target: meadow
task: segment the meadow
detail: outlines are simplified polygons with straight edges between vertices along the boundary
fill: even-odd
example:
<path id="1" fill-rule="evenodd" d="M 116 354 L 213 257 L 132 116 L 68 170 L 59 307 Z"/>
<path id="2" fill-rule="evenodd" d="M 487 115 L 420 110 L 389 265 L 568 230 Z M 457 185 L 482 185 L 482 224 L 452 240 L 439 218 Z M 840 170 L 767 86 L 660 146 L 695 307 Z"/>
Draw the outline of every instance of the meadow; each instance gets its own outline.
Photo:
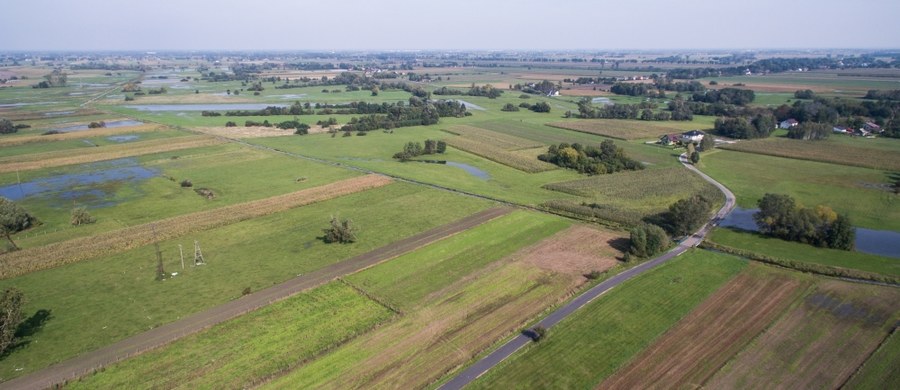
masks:
<path id="1" fill-rule="evenodd" d="M 156 267 L 155 247 L 151 245 L 0 281 L 0 288 L 15 286 L 21 289 L 29 299 L 23 311 L 29 316 L 39 310 L 49 310 L 53 315 L 36 334 L 36 340 L 0 362 L 0 376 L 7 378 L 22 375 L 85 352 L 96 349 L 140 332 L 239 297 L 246 288 L 255 291 L 385 245 L 461 218 L 488 207 L 489 202 L 401 183 L 395 184 L 269 215 L 165 240 L 159 243 L 166 272 L 178 272 L 177 276 L 161 281 L 154 280 Z M 351 244 L 325 244 L 320 238 L 332 215 L 352 219 L 358 228 L 358 242 Z M 192 248 L 195 240 L 200 243 L 207 265 L 181 268 L 178 245 L 183 245 L 187 264 L 192 264 Z"/>
<path id="2" fill-rule="evenodd" d="M 665 134 L 680 133 L 691 130 L 706 129 L 698 123 L 691 121 L 684 122 L 680 121 L 667 121 L 661 122 L 651 121 L 600 119 L 583 120 L 560 122 L 551 122 L 546 125 L 550 126 L 623 140 L 658 139 Z"/>
<path id="3" fill-rule="evenodd" d="M 495 388 L 548 387 L 559 388 L 581 388 L 594 387 L 649 345 L 714 292 L 745 268 L 746 263 L 731 256 L 704 251 L 693 250 L 637 278 L 630 280 L 584 307 L 549 330 L 544 339 L 521 350 L 474 382 L 471 389 Z"/>
<path id="4" fill-rule="evenodd" d="M 900 198 L 885 189 L 890 177 L 888 172 L 856 167 L 723 150 L 705 153 L 701 161 L 700 169 L 736 193 L 738 206 L 746 208 L 755 208 L 757 200 L 767 193 L 787 194 L 808 207 L 826 205 L 838 212 L 848 214 L 854 225 L 874 229 L 900 231 Z"/>
<path id="5" fill-rule="evenodd" d="M 855 138 L 839 134 L 822 141 L 810 141 L 796 140 L 778 137 L 755 140 L 744 140 L 736 143 L 719 146 L 723 149 L 804 160 L 814 161 L 882 170 L 900 171 L 900 141 L 892 139 L 874 139 Z M 845 138 L 840 141 L 835 138 Z"/>

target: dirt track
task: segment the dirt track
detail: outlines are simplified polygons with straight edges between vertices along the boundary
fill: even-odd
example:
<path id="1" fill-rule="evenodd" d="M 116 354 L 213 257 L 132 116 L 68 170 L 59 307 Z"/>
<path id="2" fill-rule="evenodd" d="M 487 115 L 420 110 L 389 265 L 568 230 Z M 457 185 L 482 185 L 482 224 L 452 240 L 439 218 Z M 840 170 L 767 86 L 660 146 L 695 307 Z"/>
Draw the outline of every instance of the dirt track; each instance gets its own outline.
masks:
<path id="1" fill-rule="evenodd" d="M 23 377 L 0 383 L 0 389 L 42 389 L 72 380 L 118 361 L 161 346 L 220 323 L 343 276 L 375 265 L 386 260 L 468 229 L 511 212 L 512 208 L 498 207 L 483 211 L 454 222 L 430 230 L 307 274 L 292 279 L 280 284 L 176 321 L 71 359 Z"/>

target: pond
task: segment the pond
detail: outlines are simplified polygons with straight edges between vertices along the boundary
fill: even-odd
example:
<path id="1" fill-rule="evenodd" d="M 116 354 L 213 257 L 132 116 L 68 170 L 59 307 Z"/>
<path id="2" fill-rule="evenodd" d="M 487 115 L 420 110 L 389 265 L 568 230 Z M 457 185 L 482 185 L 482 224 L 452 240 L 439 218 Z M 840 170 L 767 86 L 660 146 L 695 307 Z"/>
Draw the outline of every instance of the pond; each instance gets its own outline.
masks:
<path id="1" fill-rule="evenodd" d="M 120 120 L 116 121 L 111 121 L 105 122 L 107 128 L 114 128 L 131 126 L 135 126 L 144 124 L 144 122 L 135 120 Z M 80 125 L 75 125 L 52 129 L 51 130 L 62 132 L 70 132 L 88 130 L 89 126 L 86 124 L 82 124 Z"/>
<path id="2" fill-rule="evenodd" d="M 892 231 L 877 230 L 862 228 L 856 228 L 856 238 L 855 242 L 856 250 L 860 252 L 895 258 L 900 258 L 900 233 Z M 759 209 L 744 209 L 737 206 L 733 211 L 720 222 L 718 226 L 725 227 L 729 227 L 742 230 L 757 232 L 758 228 L 753 218 L 753 214 Z"/>
<path id="3" fill-rule="evenodd" d="M 85 167 L 85 171 L 80 173 L 61 174 L 37 179 L 19 184 L 11 184 L 0 187 L 0 195 L 14 201 L 38 199 L 51 201 L 56 207 L 70 207 L 74 200 L 79 204 L 94 207 L 106 207 L 115 205 L 114 198 L 118 189 L 125 184 L 131 184 L 138 183 L 159 175 L 159 171 L 141 166 L 135 159 L 122 159 L 90 164 Z"/>
<path id="4" fill-rule="evenodd" d="M 170 104 L 148 105 L 127 105 L 123 107 L 139 110 L 137 111 L 156 112 L 191 111 L 213 111 L 236 110 L 261 110 L 271 106 L 284 107 L 288 105 L 280 104 L 252 103 L 233 103 L 229 104 Z"/>
<path id="5" fill-rule="evenodd" d="M 139 135 L 118 135 L 116 136 L 112 136 L 106 137 L 107 140 L 118 143 L 123 143 L 135 141 L 141 138 L 140 137 Z"/>
<path id="6" fill-rule="evenodd" d="M 490 175 L 486 172 L 476 167 L 467 164 L 450 161 L 438 160 L 410 160 L 410 162 L 417 162 L 444 165 L 462 169 L 469 174 L 480 179 L 485 180 L 490 180 Z"/>
<path id="7" fill-rule="evenodd" d="M 456 99 L 458 102 L 462 104 L 468 109 L 483 111 L 487 110 L 486 109 L 482 107 L 466 101 L 460 99 Z"/>

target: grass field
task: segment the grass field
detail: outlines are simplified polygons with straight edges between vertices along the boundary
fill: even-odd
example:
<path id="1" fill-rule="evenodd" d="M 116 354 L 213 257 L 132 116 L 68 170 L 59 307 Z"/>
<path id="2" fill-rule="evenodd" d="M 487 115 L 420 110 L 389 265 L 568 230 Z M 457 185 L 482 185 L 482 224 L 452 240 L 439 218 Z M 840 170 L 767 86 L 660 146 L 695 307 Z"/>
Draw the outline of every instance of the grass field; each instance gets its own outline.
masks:
<path id="1" fill-rule="evenodd" d="M 9 146 L 39 143 L 37 144 L 53 143 L 61 141 L 69 141 L 87 139 L 96 144 L 94 141 L 104 139 L 103 137 L 117 135 L 139 135 L 143 137 L 152 137 L 158 132 L 167 134 L 163 127 L 155 124 L 144 124 L 144 125 L 109 128 L 102 128 L 68 132 L 48 135 L 26 135 L 10 137 L 6 136 L 0 138 L 0 146 L 4 147 L 0 153 L 0 156 L 7 156 L 10 151 L 15 149 Z M 90 147 L 87 143 L 79 141 L 83 145 L 77 145 L 80 147 Z M 45 149 L 36 149 L 36 152 L 40 152 L 51 151 Z M 50 148 L 51 146 L 44 145 L 40 148 Z M 27 147 L 18 150 L 28 151 Z"/>
<path id="2" fill-rule="evenodd" d="M 838 388 L 845 382 L 879 345 L 900 319 L 900 292 L 897 288 L 856 284 L 833 280 L 821 280 L 813 291 L 734 358 L 705 385 L 711 388 L 730 388 L 743 387 L 750 383 L 763 388 L 783 387 L 788 388 Z"/>
<path id="3" fill-rule="evenodd" d="M 860 270 L 885 275 L 900 276 L 900 263 L 897 259 L 868 254 L 854 251 L 847 251 L 824 248 L 820 248 L 806 244 L 792 242 L 748 232 L 738 231 L 725 228 L 716 228 L 707 239 L 716 243 L 735 248 L 743 249 L 777 258 L 787 259 L 836 267 Z"/>
<path id="4" fill-rule="evenodd" d="M 145 223 L 181 214 L 207 210 L 323 185 L 359 175 L 347 170 L 231 144 L 139 156 L 129 160 L 127 166 L 143 167 L 158 174 L 143 181 L 111 180 L 93 184 L 69 184 L 59 192 L 26 197 L 18 202 L 41 221 L 41 225 L 16 235 L 17 244 L 23 247 L 34 247 Z M 119 165 L 90 164 L 82 166 L 67 166 L 22 172 L 18 175 L 23 183 L 59 178 L 94 174 Z M 72 227 L 68 215 L 74 201 L 85 206 L 98 221 L 94 224 Z M 0 174 L 0 183 L 7 185 L 17 183 L 17 173 Z M 215 194 L 215 199 L 207 199 L 195 193 L 194 188 L 208 188 Z M 195 187 L 183 189 L 178 183 L 185 179 L 190 179 Z M 75 192 L 75 197 L 65 197 L 67 191 Z M 297 178 L 306 178 L 298 183 Z"/>
<path id="5" fill-rule="evenodd" d="M 890 139 L 878 140 L 880 141 L 858 138 L 853 143 L 837 141 L 831 139 L 822 141 L 810 141 L 796 140 L 778 137 L 763 139 L 742 141 L 732 144 L 722 145 L 721 148 L 730 150 L 806 160 L 884 170 L 900 171 L 900 141 Z M 843 135 L 835 135 L 830 138 L 851 138 Z M 884 149 L 883 145 L 892 145 L 892 149 Z M 882 144 L 874 147 L 867 145 L 877 143 Z"/>
<path id="6" fill-rule="evenodd" d="M 324 353 L 367 331 L 392 317 L 391 311 L 359 294 L 351 288 L 339 282 L 333 282 L 263 308 L 183 339 L 161 349 L 149 352 L 110 367 L 66 386 L 73 389 L 119 388 L 140 389 L 192 387 L 207 388 L 246 388 L 266 378 Z"/>
<path id="7" fill-rule="evenodd" d="M 71 264 L 0 281 L 0 288 L 15 286 L 21 289 L 29 299 L 24 311 L 28 316 L 40 309 L 51 311 L 52 316 L 27 346 L 0 361 L 0 377 L 9 378 L 31 372 L 80 353 L 96 349 L 135 334 L 238 297 L 245 288 L 255 291 L 385 245 L 458 219 L 488 207 L 488 202 L 396 182 L 384 187 L 180 237 L 160 243 L 166 272 L 179 272 L 179 276 L 160 282 L 154 280 L 156 259 L 153 246 L 140 247 L 123 253 Z M 344 245 L 328 245 L 318 239 L 333 214 L 352 219 L 359 230 L 357 243 Z M 207 266 L 181 268 L 177 245 L 183 245 L 188 264 L 195 239 L 201 244 Z"/>
<path id="8" fill-rule="evenodd" d="M 111 147 L 136 142 L 153 141 L 163 139 L 171 139 L 178 142 L 177 138 L 190 135 L 184 131 L 172 130 L 150 127 L 143 129 L 139 128 L 132 132 L 124 128 L 113 128 L 107 130 L 121 130 L 116 132 L 83 132 L 76 137 L 68 137 L 56 139 L 47 139 L 13 145 L 4 146 L 0 152 L 0 160 L 14 161 L 19 159 L 27 160 L 33 157 L 23 155 L 36 154 L 50 156 L 68 151 L 64 154 L 76 154 L 76 150 L 81 153 L 91 153 L 98 147 Z M 67 135 L 76 133 L 64 133 L 58 135 Z"/>
<path id="9" fill-rule="evenodd" d="M 167 239 L 174 239 L 185 235 L 271 214 L 353 193 L 360 192 L 390 184 L 391 180 L 383 176 L 365 175 L 320 186 L 260 200 L 237 204 L 215 209 L 182 215 L 92 236 L 6 253 L 0 256 L 4 266 L 0 273 L 0 280 L 84 260 L 99 256 L 117 253 Z"/>
<path id="10" fill-rule="evenodd" d="M 698 129 L 705 129 L 692 122 L 667 121 L 661 122 L 651 121 L 602 119 L 591 119 L 585 120 L 558 122 L 553 122 L 546 124 L 550 126 L 624 140 L 657 139 L 666 134 L 677 133 Z"/>
<path id="11" fill-rule="evenodd" d="M 718 150 L 706 154 L 701 162 L 701 169 L 733 191 L 737 197 L 738 205 L 745 208 L 755 208 L 757 200 L 767 193 L 789 194 L 806 207 L 826 205 L 841 213 L 848 213 L 854 225 L 874 229 L 900 231 L 900 197 L 884 189 L 889 182 L 889 173 L 884 171 L 817 162 L 730 151 Z"/>
<path id="12" fill-rule="evenodd" d="M 559 231 L 568 224 L 556 218 L 521 211 L 457 236 L 353 276 L 351 280 L 373 295 L 387 297 L 401 304 L 405 313 L 400 320 L 357 339 L 330 354 L 272 382 L 268 388 L 298 388 L 321 387 L 338 388 L 355 387 L 378 388 L 383 387 L 420 388 L 428 385 L 450 370 L 470 359 L 497 340 L 513 331 L 548 306 L 558 301 L 585 279 L 578 273 L 549 272 L 533 265 L 535 261 L 546 262 L 547 249 L 557 244 L 566 244 L 571 230 Z M 608 266 L 616 262 L 607 256 L 621 253 L 610 249 L 601 241 L 598 246 L 572 250 Z M 485 239 L 498 249 L 485 250 L 487 259 L 473 262 L 470 247 L 483 245 Z M 429 273 L 439 274 L 460 261 L 465 274 L 449 278 L 439 275 L 428 277 Z M 558 231 L 558 233 L 533 246 L 522 246 Z M 401 273 L 394 286 L 390 283 L 392 271 Z M 531 232 L 520 233 L 519 225 Z M 515 246 L 521 249 L 512 254 Z M 523 239 L 529 235 L 535 239 Z"/>
<path id="13" fill-rule="evenodd" d="M 900 337 L 895 329 L 882 344 L 876 352 L 870 356 L 864 364 L 853 376 L 847 383 L 845 388 L 852 389 L 873 389 L 896 388 L 900 387 L 900 345 Z"/>
<path id="14" fill-rule="evenodd" d="M 542 147 L 546 145 L 527 139 L 496 132 L 472 126 L 463 125 L 451 126 L 444 131 L 461 136 L 467 139 L 481 143 L 485 143 L 497 148 L 509 151 Z"/>
<path id="15" fill-rule="evenodd" d="M 450 146 L 485 158 L 492 161 L 529 173 L 535 173 L 558 169 L 555 165 L 541 161 L 536 158 L 518 154 L 482 142 L 461 137 L 450 137 L 444 139 Z"/>
<path id="16" fill-rule="evenodd" d="M 659 339 L 597 387 L 605 389 L 659 388 L 663 387 L 682 388 L 694 386 L 703 383 L 734 355 L 778 317 L 803 293 L 810 283 L 794 278 L 790 273 L 759 265 L 751 265 L 736 277 L 724 285 Z"/>
<path id="17" fill-rule="evenodd" d="M 524 349 L 473 383 L 472 388 L 585 388 L 594 387 L 650 344 L 722 285 L 743 270 L 746 263 L 730 256 L 704 251 L 694 250 L 609 292 L 550 329 L 545 339 Z"/>

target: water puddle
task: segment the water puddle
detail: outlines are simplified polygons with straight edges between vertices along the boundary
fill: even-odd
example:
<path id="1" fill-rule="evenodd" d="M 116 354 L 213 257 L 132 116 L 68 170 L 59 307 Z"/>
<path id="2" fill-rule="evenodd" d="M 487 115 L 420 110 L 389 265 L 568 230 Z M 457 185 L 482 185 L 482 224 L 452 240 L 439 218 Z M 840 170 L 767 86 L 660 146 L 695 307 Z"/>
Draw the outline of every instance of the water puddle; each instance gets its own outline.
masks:
<path id="1" fill-rule="evenodd" d="M 462 169 L 469 174 L 480 179 L 485 180 L 490 180 L 490 174 L 476 167 L 467 164 L 450 161 L 436 160 L 412 160 L 409 162 L 417 162 L 433 164 L 437 164 L 449 166 Z"/>
<path id="2" fill-rule="evenodd" d="M 131 142 L 140 139 L 140 135 L 119 135 L 115 136 L 112 136 L 106 137 L 107 140 L 112 141 L 118 143 L 122 143 Z"/>
<path id="3" fill-rule="evenodd" d="M 462 104 L 468 109 L 483 111 L 487 110 L 486 109 L 482 107 L 466 101 L 459 99 L 455 100 Z"/>
<path id="4" fill-rule="evenodd" d="M 135 120 L 120 120 L 116 121 L 112 121 L 106 122 L 106 128 L 115 128 L 122 127 L 135 126 L 144 124 L 144 122 Z M 75 125 L 52 129 L 59 132 L 71 132 L 87 130 L 89 129 L 89 125 L 85 124 Z"/>

